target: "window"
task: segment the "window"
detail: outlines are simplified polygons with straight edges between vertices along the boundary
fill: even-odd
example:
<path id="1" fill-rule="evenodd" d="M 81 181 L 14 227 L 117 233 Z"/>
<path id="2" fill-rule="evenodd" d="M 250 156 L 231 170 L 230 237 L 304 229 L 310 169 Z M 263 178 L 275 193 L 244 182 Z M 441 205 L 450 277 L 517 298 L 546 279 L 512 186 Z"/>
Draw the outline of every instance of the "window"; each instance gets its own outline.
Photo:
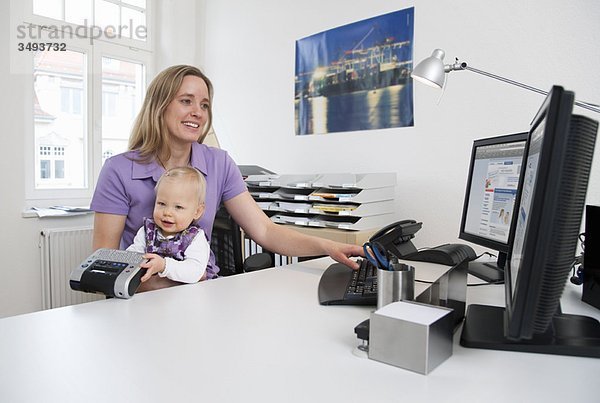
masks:
<path id="1" fill-rule="evenodd" d="M 147 0 L 32 0 L 32 14 L 39 16 L 65 22 L 77 26 L 81 26 L 93 31 L 92 37 L 99 33 L 99 37 L 110 40 L 119 39 L 126 39 L 143 42 L 147 42 Z"/>
<path id="2" fill-rule="evenodd" d="M 61 112 L 66 113 L 80 115 L 82 111 L 81 105 L 82 101 L 82 88 L 61 87 Z"/>
<path id="3" fill-rule="evenodd" d="M 39 176 L 42 181 L 55 180 L 65 179 L 65 166 L 64 153 L 65 147 L 57 146 L 39 146 Z"/>
<path id="4" fill-rule="evenodd" d="M 33 80 L 33 134 L 30 148 L 33 152 L 26 162 L 33 169 L 27 169 L 31 178 L 27 187 L 27 199 L 80 200 L 82 204 L 89 202 L 100 170 L 106 159 L 127 149 L 130 131 L 143 99 L 150 58 L 147 21 L 150 0 L 31 0 L 31 18 L 36 28 L 29 32 L 39 35 L 36 42 L 43 42 L 46 37 L 52 42 L 66 43 L 66 50 L 32 52 Z"/>
<path id="5" fill-rule="evenodd" d="M 117 154 L 126 150 L 130 133 L 134 119 L 141 106 L 143 95 L 141 83 L 144 77 L 144 64 L 137 63 L 106 57 L 102 57 L 102 86 L 103 102 L 102 125 L 102 146 L 103 158 L 107 151 L 112 155 Z"/>

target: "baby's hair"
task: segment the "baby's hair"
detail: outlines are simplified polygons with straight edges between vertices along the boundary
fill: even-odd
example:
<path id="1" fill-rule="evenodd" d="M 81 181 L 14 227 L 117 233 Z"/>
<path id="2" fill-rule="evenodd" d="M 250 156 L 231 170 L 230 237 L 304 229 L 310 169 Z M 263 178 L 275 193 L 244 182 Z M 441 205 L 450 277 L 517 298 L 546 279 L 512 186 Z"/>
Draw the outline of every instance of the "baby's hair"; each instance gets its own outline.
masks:
<path id="1" fill-rule="evenodd" d="M 198 197 L 201 204 L 204 204 L 205 200 L 206 186 L 206 181 L 202 173 L 196 169 L 188 166 L 172 168 L 164 172 L 156 184 L 155 191 L 157 191 L 162 181 L 165 177 L 185 179 L 192 182 L 198 193 Z"/>

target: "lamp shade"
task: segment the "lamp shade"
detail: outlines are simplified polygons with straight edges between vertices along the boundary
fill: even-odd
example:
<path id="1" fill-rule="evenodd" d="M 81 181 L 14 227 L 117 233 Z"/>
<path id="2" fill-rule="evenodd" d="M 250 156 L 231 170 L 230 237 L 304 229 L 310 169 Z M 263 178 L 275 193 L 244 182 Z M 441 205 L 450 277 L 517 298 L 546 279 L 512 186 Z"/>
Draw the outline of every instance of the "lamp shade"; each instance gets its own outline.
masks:
<path id="1" fill-rule="evenodd" d="M 411 76 L 414 79 L 430 86 L 435 87 L 442 88 L 444 83 L 445 75 L 445 69 L 443 60 L 445 53 L 442 49 L 435 49 L 430 57 L 427 58 L 420 62 L 412 71 Z"/>

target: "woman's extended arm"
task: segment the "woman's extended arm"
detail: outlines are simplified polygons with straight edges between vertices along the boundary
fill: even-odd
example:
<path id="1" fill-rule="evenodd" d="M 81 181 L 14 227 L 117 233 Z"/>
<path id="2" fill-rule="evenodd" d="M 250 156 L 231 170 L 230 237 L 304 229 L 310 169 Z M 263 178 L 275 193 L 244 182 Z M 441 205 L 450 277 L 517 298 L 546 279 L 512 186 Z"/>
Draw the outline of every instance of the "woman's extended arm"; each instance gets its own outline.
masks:
<path id="1" fill-rule="evenodd" d="M 328 255 L 335 260 L 352 268 L 358 268 L 358 264 L 349 258 L 353 256 L 363 256 L 362 246 L 346 244 L 303 234 L 272 222 L 264 213 L 256 203 L 250 194 L 246 191 L 224 203 L 228 211 L 234 219 L 243 229 L 248 236 L 264 248 L 275 253 L 288 256 L 311 256 Z"/>
<path id="2" fill-rule="evenodd" d="M 119 249 L 121 237 L 125 226 L 126 216 L 113 214 L 100 213 L 96 212 L 94 219 L 93 244 L 93 250 L 96 250 L 100 248 L 104 248 Z"/>

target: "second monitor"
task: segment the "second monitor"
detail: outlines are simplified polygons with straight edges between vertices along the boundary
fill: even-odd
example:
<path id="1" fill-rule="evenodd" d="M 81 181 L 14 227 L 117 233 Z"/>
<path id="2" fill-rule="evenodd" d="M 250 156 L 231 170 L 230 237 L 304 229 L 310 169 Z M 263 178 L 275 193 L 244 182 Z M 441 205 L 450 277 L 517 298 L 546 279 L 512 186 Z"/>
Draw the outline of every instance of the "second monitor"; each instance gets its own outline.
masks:
<path id="1" fill-rule="evenodd" d="M 514 209 L 522 163 L 528 132 L 519 133 L 488 138 L 474 141 L 472 150 L 460 228 L 459 238 L 498 251 L 497 263 L 470 261 L 468 272 L 488 282 L 499 282 L 504 280 L 504 268 L 506 260 L 513 221 Z"/>

